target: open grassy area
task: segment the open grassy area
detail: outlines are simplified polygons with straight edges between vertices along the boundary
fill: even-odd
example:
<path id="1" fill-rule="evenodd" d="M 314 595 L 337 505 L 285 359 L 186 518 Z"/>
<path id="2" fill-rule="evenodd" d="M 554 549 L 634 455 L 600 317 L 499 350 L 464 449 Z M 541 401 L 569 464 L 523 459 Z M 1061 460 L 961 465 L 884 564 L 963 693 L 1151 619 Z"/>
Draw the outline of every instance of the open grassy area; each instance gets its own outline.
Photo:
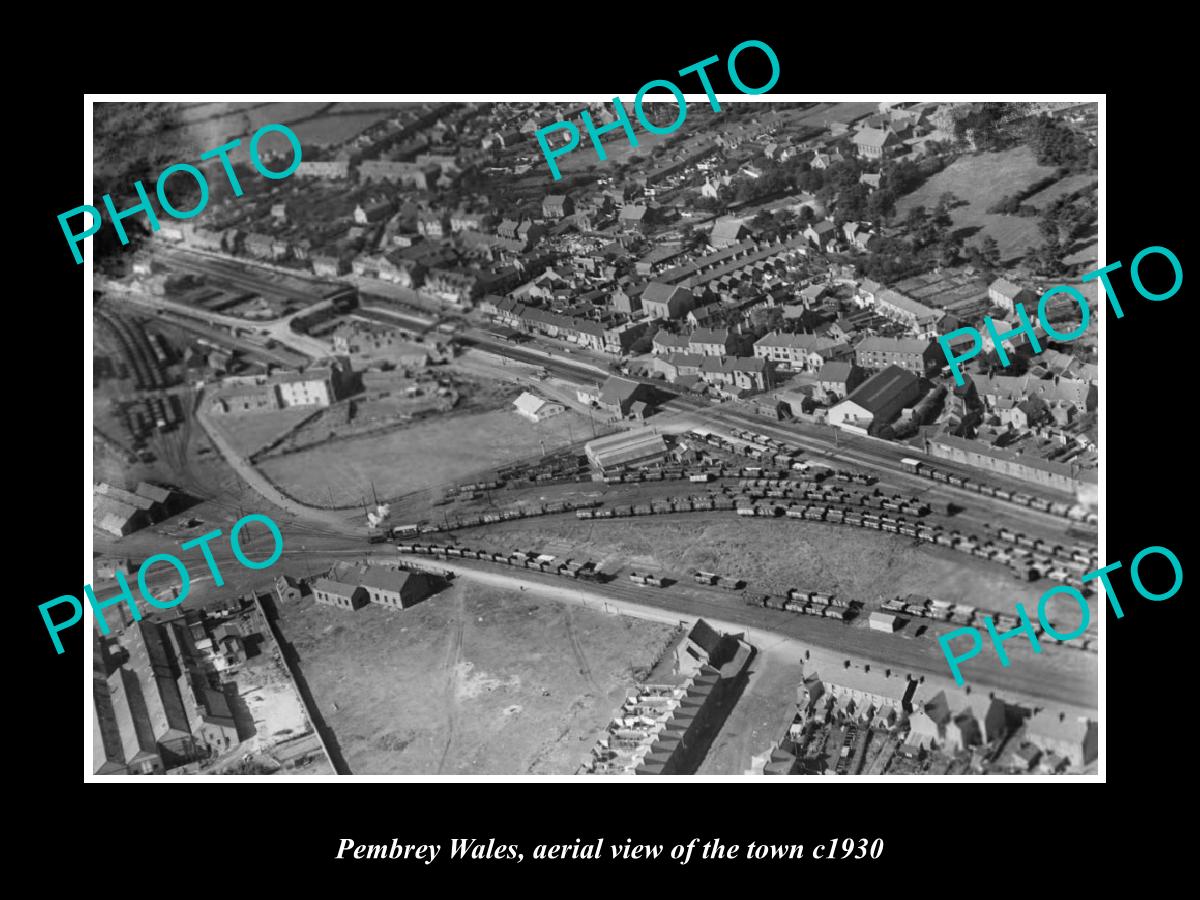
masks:
<path id="1" fill-rule="evenodd" d="M 1069 176 L 1030 196 L 1024 202 L 1042 211 L 1058 198 L 1086 188 L 1090 185 L 1094 187 L 1097 183 L 1097 174 L 1083 173 Z"/>
<path id="2" fill-rule="evenodd" d="M 602 613 L 464 581 L 404 612 L 372 605 L 355 613 L 320 605 L 308 598 L 282 609 L 281 628 L 299 654 L 301 668 L 351 770 L 357 774 L 573 774 L 586 759 L 599 734 L 635 680 L 634 671 L 651 666 L 673 631 L 669 626 Z"/>
<path id="3" fill-rule="evenodd" d="M 1009 260 L 1023 255 L 1027 247 L 1039 245 L 1041 241 L 1037 228 L 1037 218 L 988 214 L 986 210 L 1005 196 L 1017 194 L 1038 180 L 1053 174 L 1055 168 L 1038 165 L 1033 152 L 1028 146 L 1023 145 L 998 153 L 983 153 L 962 157 L 897 202 L 897 214 L 902 218 L 917 204 L 932 210 L 943 193 L 950 192 L 966 204 L 953 209 L 951 214 L 955 229 L 971 229 L 976 240 L 982 231 L 997 240 L 1003 260 Z"/>
<path id="4" fill-rule="evenodd" d="M 825 127 L 835 122 L 851 123 L 861 117 L 878 112 L 878 102 L 846 102 L 844 103 L 822 103 L 806 111 L 792 119 L 792 124 Z"/>
<path id="5" fill-rule="evenodd" d="M 242 414 L 215 415 L 209 420 L 242 455 L 248 457 L 274 440 L 292 429 L 315 412 L 312 407 L 293 407 L 285 409 Z"/>
<path id="6" fill-rule="evenodd" d="M 379 435 L 340 440 L 296 453 L 264 459 L 259 467 L 278 487 L 300 500 L 328 504 L 331 490 L 335 502 L 354 502 L 364 495 L 370 498 L 372 481 L 381 499 L 465 479 L 473 473 L 541 454 L 543 444 L 547 452 L 592 435 L 586 417 L 571 411 L 539 423 L 529 422 L 510 408 L 481 413 L 444 417 Z"/>

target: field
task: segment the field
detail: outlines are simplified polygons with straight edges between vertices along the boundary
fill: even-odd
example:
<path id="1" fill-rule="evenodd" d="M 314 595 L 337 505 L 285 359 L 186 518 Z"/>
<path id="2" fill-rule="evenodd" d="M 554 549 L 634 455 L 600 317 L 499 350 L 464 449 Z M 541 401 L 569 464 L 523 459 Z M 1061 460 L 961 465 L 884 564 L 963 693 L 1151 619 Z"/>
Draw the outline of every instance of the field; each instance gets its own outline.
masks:
<path id="1" fill-rule="evenodd" d="M 300 666 L 352 772 L 359 774 L 573 774 L 588 757 L 598 736 L 636 679 L 635 671 L 650 667 L 673 631 L 669 626 L 605 614 L 476 584 L 461 583 L 406 611 L 391 610 L 372 605 L 353 614 L 317 604 L 308 598 L 282 609 L 281 628 L 300 656 Z"/>
<path id="2" fill-rule="evenodd" d="M 260 469 L 280 488 L 303 502 L 328 503 L 331 491 L 335 502 L 357 502 L 363 494 L 370 498 L 372 482 L 381 499 L 470 478 L 471 474 L 521 459 L 539 456 L 543 441 L 547 452 L 567 444 L 572 437 L 577 441 L 591 436 L 587 418 L 571 411 L 535 425 L 509 409 L 481 413 L 447 416 L 380 435 L 341 440 L 292 454 L 263 460 Z"/>
<path id="3" fill-rule="evenodd" d="M 1014 582 L 999 565 L 970 561 L 948 549 L 914 548 L 911 539 L 898 535 L 789 520 L 771 521 L 714 513 L 664 517 L 581 521 L 564 517 L 543 518 L 534 522 L 515 521 L 462 532 L 464 544 L 501 549 L 543 550 L 552 554 L 605 560 L 605 572 L 624 564 L 638 571 L 648 570 L 685 578 L 696 568 L 746 579 L 754 590 L 780 594 L 793 587 L 832 593 L 847 600 L 856 599 L 876 608 L 880 599 L 908 592 L 1009 612 L 1014 598 Z"/>
<path id="4" fill-rule="evenodd" d="M 961 158 L 926 182 L 914 192 L 901 198 L 897 204 L 897 215 L 904 218 L 914 206 L 922 205 L 929 209 L 934 207 L 943 193 L 950 192 L 966 204 L 952 209 L 951 216 L 956 229 L 970 229 L 973 234 L 981 231 L 993 237 L 998 243 L 1002 259 L 1009 260 L 1023 255 L 1027 247 L 1039 245 L 1041 241 L 1037 228 L 1037 218 L 988 214 L 986 210 L 1006 195 L 1016 194 L 1035 182 L 1053 174 L 1055 168 L 1038 165 L 1031 149 L 1023 145 L 998 153 L 984 153 Z"/>
<path id="5" fill-rule="evenodd" d="M 1084 173 L 1068 176 L 1027 198 L 1024 202 L 1037 208 L 1043 210 L 1059 197 L 1081 190 L 1097 183 L 1097 175 Z"/>
<path id="6" fill-rule="evenodd" d="M 295 428 L 301 421 L 315 413 L 312 407 L 293 407 L 286 409 L 244 414 L 215 415 L 210 418 L 212 425 L 220 431 L 242 456 L 248 457 L 283 434 Z"/>
<path id="7" fill-rule="evenodd" d="M 791 124 L 815 126 L 824 128 L 835 122 L 849 123 L 878 111 L 878 103 L 872 102 L 847 102 L 830 104 L 823 103 L 793 118 Z"/>

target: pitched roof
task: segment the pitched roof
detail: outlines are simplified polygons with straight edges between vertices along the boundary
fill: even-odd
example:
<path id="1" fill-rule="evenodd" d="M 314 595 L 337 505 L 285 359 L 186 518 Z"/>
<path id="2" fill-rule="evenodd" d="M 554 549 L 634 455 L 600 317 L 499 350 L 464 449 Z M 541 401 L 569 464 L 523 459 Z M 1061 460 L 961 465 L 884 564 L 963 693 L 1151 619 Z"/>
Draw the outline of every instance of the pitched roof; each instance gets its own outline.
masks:
<path id="1" fill-rule="evenodd" d="M 856 351 L 877 351 L 923 355 L 931 348 L 932 342 L 926 339 L 906 338 L 892 338 L 877 336 L 869 336 L 856 346 Z"/>
<path id="2" fill-rule="evenodd" d="M 1074 717 L 1057 714 L 1048 709 L 1043 709 L 1030 718 L 1026 725 L 1026 731 L 1029 736 L 1081 743 L 1085 740 L 1093 723 L 1082 717 Z"/>
<path id="3" fill-rule="evenodd" d="M 819 335 L 774 333 L 766 335 L 755 342 L 754 346 L 767 348 L 778 347 L 817 353 L 821 353 L 837 346 L 839 342 Z"/>
<path id="4" fill-rule="evenodd" d="M 737 240 L 745 226 L 742 220 L 725 218 L 720 220 L 714 224 L 710 234 L 710 240 Z"/>
<path id="5" fill-rule="evenodd" d="M 329 594 L 350 598 L 359 589 L 360 585 L 348 584 L 322 578 L 315 581 L 312 586 L 314 591 L 322 591 Z"/>
<path id="6" fill-rule="evenodd" d="M 690 337 L 690 343 L 703 344 L 718 344 L 722 345 L 726 344 L 730 336 L 728 329 L 712 329 L 701 327 L 697 327 L 693 331 Z"/>
<path id="7" fill-rule="evenodd" d="M 375 589 L 392 592 L 400 593 L 411 580 L 416 577 L 413 573 L 373 565 L 361 582 L 361 586 L 369 591 Z"/>
<path id="8" fill-rule="evenodd" d="M 853 141 L 856 145 L 882 148 L 889 137 L 895 138 L 895 134 L 889 129 L 863 128 L 854 136 Z"/>
<path id="9" fill-rule="evenodd" d="M 628 380 L 615 376 L 610 376 L 603 385 L 600 395 L 600 403 L 620 403 L 630 398 L 641 386 L 640 382 Z"/>
<path id="10" fill-rule="evenodd" d="M 846 361 L 831 361 L 825 363 L 817 374 L 818 381 L 823 382 L 846 382 L 856 368 L 854 364 Z"/>
<path id="11" fill-rule="evenodd" d="M 1015 299 L 1023 292 L 1037 296 L 1030 289 L 1020 287 L 1005 278 L 1001 277 L 996 279 L 989 287 L 989 291 L 996 291 L 1011 300 Z"/>
<path id="12" fill-rule="evenodd" d="M 643 303 L 650 302 L 667 302 L 677 294 L 681 292 L 691 297 L 690 291 L 676 285 L 670 285 L 657 281 L 651 281 L 646 286 L 641 295 Z"/>
<path id="13" fill-rule="evenodd" d="M 910 390 L 917 382 L 917 376 L 895 365 L 890 365 L 865 382 L 846 398 L 846 402 L 855 404 L 873 413 L 877 413 L 888 406 L 898 392 Z"/>
<path id="14" fill-rule="evenodd" d="M 547 401 L 539 397 L 528 392 L 523 392 L 513 403 L 517 410 L 529 414 L 536 414 L 542 407 L 546 405 Z"/>

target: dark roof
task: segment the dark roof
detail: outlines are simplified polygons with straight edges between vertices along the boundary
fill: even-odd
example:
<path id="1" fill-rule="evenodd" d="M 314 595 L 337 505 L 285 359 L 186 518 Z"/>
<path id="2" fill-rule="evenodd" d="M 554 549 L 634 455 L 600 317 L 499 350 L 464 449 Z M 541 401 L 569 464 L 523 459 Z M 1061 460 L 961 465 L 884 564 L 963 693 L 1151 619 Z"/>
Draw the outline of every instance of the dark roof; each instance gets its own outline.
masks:
<path id="1" fill-rule="evenodd" d="M 679 292 L 691 295 L 687 289 L 677 286 L 668 285 L 658 281 L 651 281 L 645 288 L 641 295 L 643 303 L 648 302 L 667 302 Z"/>
<path id="2" fill-rule="evenodd" d="M 600 396 L 600 403 L 619 403 L 631 398 L 640 387 L 641 383 L 614 376 L 610 376 L 603 386 Z"/>
<path id="3" fill-rule="evenodd" d="M 824 364 L 816 376 L 819 382 L 844 382 L 848 380 L 855 368 L 854 364 L 843 361 L 832 361 Z"/>
<path id="4" fill-rule="evenodd" d="M 896 394 L 910 389 L 918 383 L 918 376 L 892 364 L 869 379 L 858 388 L 847 398 L 847 402 L 851 402 L 873 413 L 878 413 L 889 405 Z"/>
<path id="5" fill-rule="evenodd" d="M 698 619 L 689 634 L 689 639 L 701 647 L 705 652 L 711 656 L 715 653 L 721 640 L 721 635 L 703 619 Z"/>

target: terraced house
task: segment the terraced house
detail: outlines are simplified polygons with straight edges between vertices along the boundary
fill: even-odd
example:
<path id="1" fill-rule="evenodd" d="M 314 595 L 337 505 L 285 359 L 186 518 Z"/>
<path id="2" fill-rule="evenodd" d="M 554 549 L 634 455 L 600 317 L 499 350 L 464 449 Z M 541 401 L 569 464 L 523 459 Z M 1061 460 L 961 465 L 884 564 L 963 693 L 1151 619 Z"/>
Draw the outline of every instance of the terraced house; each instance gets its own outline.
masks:
<path id="1" fill-rule="evenodd" d="M 939 366 L 940 351 L 935 343 L 925 338 L 891 338 L 876 336 L 871 336 L 859 343 L 855 348 L 856 363 L 867 370 L 880 371 L 891 366 L 897 366 L 912 373 L 922 376 Z"/>
<path id="2" fill-rule="evenodd" d="M 801 371 L 816 371 L 829 362 L 848 357 L 853 352 L 847 344 L 825 337 L 808 334 L 786 334 L 775 332 L 759 339 L 754 345 L 754 357 L 768 360 L 775 364 Z"/>

